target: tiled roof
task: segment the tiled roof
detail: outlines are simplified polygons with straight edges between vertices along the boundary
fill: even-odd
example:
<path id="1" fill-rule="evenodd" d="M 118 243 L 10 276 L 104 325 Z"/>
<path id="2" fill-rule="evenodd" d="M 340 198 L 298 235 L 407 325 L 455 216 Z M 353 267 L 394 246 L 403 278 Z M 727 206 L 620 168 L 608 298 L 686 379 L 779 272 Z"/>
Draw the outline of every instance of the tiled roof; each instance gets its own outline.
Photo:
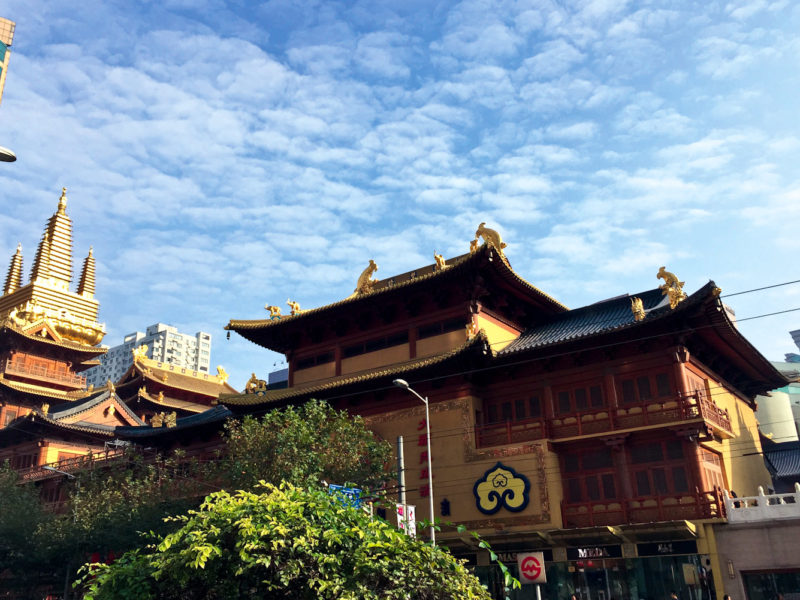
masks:
<path id="1" fill-rule="evenodd" d="M 55 390 L 21 382 L 11 380 L 4 378 L 0 373 L 0 386 L 4 386 L 19 392 L 47 399 L 57 399 L 63 401 L 70 402 L 80 398 L 77 393 L 80 392 L 86 397 L 89 393 L 85 391 L 77 390 L 76 393 L 59 390 Z"/>
<path id="2" fill-rule="evenodd" d="M 120 382 L 130 374 L 135 373 L 140 376 L 118 384 L 119 389 L 127 387 L 136 381 L 138 390 L 142 379 L 150 380 L 164 387 L 183 390 L 210 397 L 215 398 L 222 393 L 237 393 L 238 391 L 226 382 L 220 382 L 218 376 L 209 374 L 193 375 L 194 370 L 144 358 L 135 360 L 134 363 L 120 379 Z M 167 378 L 165 382 L 163 378 L 165 374 Z M 204 379 L 204 375 L 208 375 L 208 379 Z M 181 373 L 183 369 L 187 373 Z"/>
<path id="3" fill-rule="evenodd" d="M 59 406 L 52 409 L 47 415 L 54 420 L 60 420 L 86 412 L 108 400 L 112 393 L 108 390 L 104 390 L 103 392 L 89 399 L 82 402 Z M 135 424 L 144 425 L 144 422 L 118 397 L 116 397 L 116 403 Z"/>
<path id="4" fill-rule="evenodd" d="M 321 383 L 311 383 L 280 389 L 256 393 L 225 396 L 220 396 L 219 402 L 232 406 L 240 406 L 255 405 L 275 402 L 299 396 L 318 393 L 353 384 L 409 372 L 418 369 L 442 363 L 466 352 L 470 349 L 487 344 L 486 334 L 482 331 L 480 333 L 453 350 L 437 355 L 389 365 L 385 367 L 353 374 L 345 375 L 325 380 Z"/>
<path id="5" fill-rule="evenodd" d="M 177 419 L 175 427 L 158 427 L 146 426 L 140 427 L 124 426 L 116 427 L 114 431 L 117 436 L 124 439 L 131 439 L 164 435 L 173 432 L 205 424 L 222 421 L 232 416 L 231 411 L 223 406 L 217 406 L 198 414 Z"/>
<path id="6" fill-rule="evenodd" d="M 93 356 L 97 356 L 106 353 L 108 349 L 96 346 L 88 346 L 80 343 L 65 339 L 58 341 L 35 335 L 28 334 L 17 326 L 7 321 L 1 327 L 15 334 L 36 342 L 59 347 L 85 354 Z"/>
<path id="7" fill-rule="evenodd" d="M 476 252 L 459 256 L 448 260 L 446 269 L 435 269 L 433 265 L 428 265 L 411 272 L 382 279 L 377 282 L 372 292 L 365 294 L 353 295 L 333 303 L 312 309 L 303 310 L 299 315 L 291 316 L 284 315 L 282 319 L 232 320 L 224 328 L 235 331 L 261 329 L 277 326 L 290 320 L 294 323 L 303 318 L 367 298 L 373 298 L 380 294 L 417 284 L 423 281 L 452 275 L 472 262 L 476 261 L 478 257 L 493 250 L 484 244 Z M 504 275 L 524 287 L 535 296 L 542 298 L 549 304 L 561 310 L 567 310 L 566 306 L 520 277 L 502 260 L 493 260 L 494 264 L 498 265 L 501 270 L 505 271 Z"/>
<path id="8" fill-rule="evenodd" d="M 800 477 L 800 442 L 796 441 L 771 444 L 764 444 L 763 449 L 765 456 L 774 469 L 774 478 Z"/>
<path id="9" fill-rule="evenodd" d="M 625 328 L 647 323 L 658 317 L 671 312 L 666 297 L 659 288 L 632 295 L 623 295 L 556 315 L 544 323 L 526 330 L 519 337 L 500 352 L 501 356 L 521 351 L 539 348 L 581 339 Z M 646 315 L 644 320 L 636 322 L 631 307 L 631 297 L 641 298 Z M 714 286 L 712 281 L 683 302 L 674 310 L 680 310 L 691 304 L 692 298 L 705 297 Z"/>
<path id="10" fill-rule="evenodd" d="M 208 405 L 191 402 L 165 396 L 161 400 L 156 396 L 149 394 L 145 391 L 138 390 L 138 398 L 159 407 L 170 408 L 196 413 L 202 413 L 210 407 Z"/>

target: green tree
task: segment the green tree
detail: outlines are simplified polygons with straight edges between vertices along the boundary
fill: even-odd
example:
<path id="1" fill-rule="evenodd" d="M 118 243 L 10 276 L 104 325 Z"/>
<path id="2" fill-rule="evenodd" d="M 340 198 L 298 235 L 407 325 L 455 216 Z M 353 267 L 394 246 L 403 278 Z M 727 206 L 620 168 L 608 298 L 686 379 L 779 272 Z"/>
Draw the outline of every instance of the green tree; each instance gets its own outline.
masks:
<path id="1" fill-rule="evenodd" d="M 378 488 L 386 480 L 392 454 L 392 444 L 378 438 L 366 427 L 361 416 L 353 417 L 346 412 L 336 410 L 324 402 L 312 400 L 301 406 L 270 411 L 260 419 L 247 415 L 242 421 L 232 420 L 227 423 L 225 434 L 226 447 L 220 462 L 222 478 L 231 489 L 252 489 L 262 480 L 276 484 L 284 480 L 303 486 L 319 485 L 322 480 L 337 484 L 353 483 L 366 488 Z"/>
<path id="2" fill-rule="evenodd" d="M 177 518 L 181 528 L 141 550 L 131 552 L 112 565 L 93 565 L 85 576 L 86 600 L 122 599 L 197 600 L 253 598 L 301 600 L 322 599 L 450 600 L 489 599 L 488 593 L 462 563 L 450 555 L 446 548 L 434 547 L 407 536 L 380 519 L 372 519 L 361 510 L 345 506 L 320 489 L 305 490 L 286 483 L 279 486 L 267 484 L 257 492 L 220 492 L 210 495 L 199 509 Z"/>
<path id="3" fill-rule="evenodd" d="M 42 583 L 41 566 L 44 548 L 35 542 L 37 531 L 53 519 L 52 515 L 45 510 L 37 489 L 32 484 L 21 484 L 18 474 L 6 462 L 0 463 L 0 574 L 3 578 L 3 587 L 7 590 L 12 589 L 16 591 L 34 589 Z M 47 580 L 52 579 L 48 570 L 45 574 Z"/>

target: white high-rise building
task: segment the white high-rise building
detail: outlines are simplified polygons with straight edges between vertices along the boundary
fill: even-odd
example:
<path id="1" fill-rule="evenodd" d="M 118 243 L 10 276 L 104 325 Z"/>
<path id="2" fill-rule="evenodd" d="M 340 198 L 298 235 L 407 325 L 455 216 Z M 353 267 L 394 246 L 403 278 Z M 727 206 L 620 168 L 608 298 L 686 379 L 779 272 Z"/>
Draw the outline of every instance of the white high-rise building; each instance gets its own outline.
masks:
<path id="1" fill-rule="evenodd" d="M 180 333 L 175 327 L 161 323 L 157 323 L 146 328 L 146 333 L 136 332 L 126 335 L 122 344 L 110 348 L 106 354 L 100 358 L 101 364 L 86 371 L 87 385 L 101 386 L 109 380 L 116 382 L 133 363 L 132 350 L 142 345 L 147 345 L 146 356 L 154 360 L 186 368 L 202 373 L 208 373 L 210 364 L 211 342 L 211 335 L 204 332 L 197 332 L 194 336 Z"/>

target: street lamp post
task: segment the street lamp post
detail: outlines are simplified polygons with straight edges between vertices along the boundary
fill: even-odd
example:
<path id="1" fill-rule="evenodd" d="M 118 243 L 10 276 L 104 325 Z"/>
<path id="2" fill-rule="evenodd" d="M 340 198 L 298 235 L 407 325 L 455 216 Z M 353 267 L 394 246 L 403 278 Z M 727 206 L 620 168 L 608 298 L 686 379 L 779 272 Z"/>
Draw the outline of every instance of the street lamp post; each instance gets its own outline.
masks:
<path id="1" fill-rule="evenodd" d="M 436 546 L 434 520 L 435 520 L 434 509 L 433 479 L 431 446 L 429 402 L 427 397 L 423 397 L 413 389 L 409 385 L 404 379 L 396 379 L 392 381 L 394 385 L 408 391 L 425 404 L 426 426 L 427 449 L 429 491 L 430 538 L 432 546 Z"/>

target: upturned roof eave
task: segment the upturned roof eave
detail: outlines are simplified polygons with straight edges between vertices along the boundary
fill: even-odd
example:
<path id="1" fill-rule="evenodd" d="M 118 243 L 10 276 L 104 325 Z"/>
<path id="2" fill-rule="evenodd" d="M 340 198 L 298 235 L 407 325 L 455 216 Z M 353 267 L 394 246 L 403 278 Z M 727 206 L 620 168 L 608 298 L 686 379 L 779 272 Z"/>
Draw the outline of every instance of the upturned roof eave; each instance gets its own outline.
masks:
<path id="1" fill-rule="evenodd" d="M 477 265 L 482 258 L 486 258 L 483 264 L 494 266 L 500 277 L 535 300 L 538 305 L 556 314 L 569 310 L 566 306 L 517 275 L 493 248 L 484 244 L 476 252 L 451 259 L 457 262 L 447 264 L 447 268 L 430 272 L 393 285 L 388 285 L 367 294 L 355 295 L 317 308 L 305 310 L 296 316 L 285 315 L 280 318 L 247 320 L 241 319 L 231 319 L 224 329 L 234 331 L 246 339 L 265 348 L 280 352 L 286 351 L 285 345 L 275 343 L 273 336 L 279 331 L 306 325 L 310 319 L 346 307 L 351 307 L 363 302 L 367 302 L 399 290 L 407 291 L 411 288 L 430 284 L 430 282 L 455 276 L 473 265 Z M 428 269 L 432 265 L 427 265 L 418 270 Z M 266 340 L 265 336 L 273 339 Z"/>

